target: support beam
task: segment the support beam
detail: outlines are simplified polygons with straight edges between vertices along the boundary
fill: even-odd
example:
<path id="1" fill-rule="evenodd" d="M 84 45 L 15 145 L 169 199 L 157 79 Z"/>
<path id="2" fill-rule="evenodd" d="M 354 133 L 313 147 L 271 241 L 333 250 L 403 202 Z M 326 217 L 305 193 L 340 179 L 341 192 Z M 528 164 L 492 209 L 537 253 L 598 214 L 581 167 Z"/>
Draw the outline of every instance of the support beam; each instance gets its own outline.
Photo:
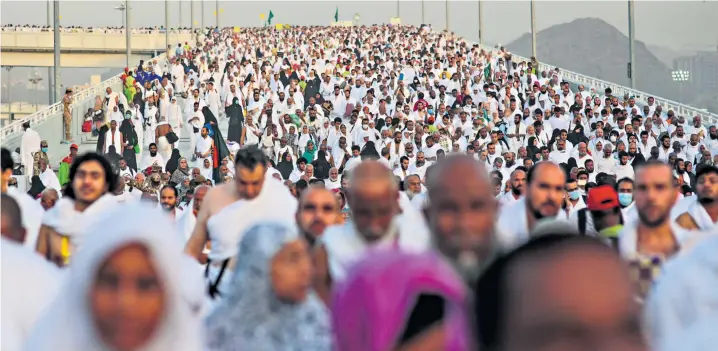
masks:
<path id="1" fill-rule="evenodd" d="M 60 21 L 60 4 L 59 0 L 54 0 L 53 8 L 54 12 L 53 35 L 54 55 L 53 53 L 54 74 L 53 85 L 52 89 L 55 95 L 52 97 L 51 104 L 57 101 L 59 96 L 64 95 L 59 91 L 61 86 L 60 73 L 61 66 L 60 57 L 60 48 L 61 48 L 59 23 Z"/>

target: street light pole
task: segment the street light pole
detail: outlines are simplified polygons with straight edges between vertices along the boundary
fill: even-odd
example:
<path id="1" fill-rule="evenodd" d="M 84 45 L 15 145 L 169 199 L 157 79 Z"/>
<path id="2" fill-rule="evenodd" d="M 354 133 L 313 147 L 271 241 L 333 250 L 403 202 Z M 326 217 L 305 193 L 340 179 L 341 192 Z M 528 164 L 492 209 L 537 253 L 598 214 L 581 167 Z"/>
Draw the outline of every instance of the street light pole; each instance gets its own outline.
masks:
<path id="1" fill-rule="evenodd" d="M 59 0 L 54 0 L 53 8 L 54 14 L 53 33 L 54 41 L 53 39 L 54 49 L 54 75 L 53 84 L 52 91 L 53 89 L 52 103 L 56 102 L 59 95 L 58 89 L 60 85 L 60 51 L 61 45 L 59 24 L 60 20 L 60 4 Z"/>
<path id="2" fill-rule="evenodd" d="M 11 66 L 6 66 L 5 68 L 7 72 L 7 93 L 8 113 L 8 118 L 11 118 L 11 103 L 12 105 L 11 94 L 12 89 L 11 87 L 12 83 L 11 76 L 11 70 L 15 67 Z"/>
<path id="3" fill-rule="evenodd" d="M 426 24 L 425 19 L 424 4 L 424 0 L 421 0 L 421 20 L 422 24 Z"/>
<path id="4" fill-rule="evenodd" d="M 629 14 L 628 22 L 629 30 L 629 54 L 628 73 L 628 77 L 630 80 L 630 84 L 632 89 L 636 89 L 635 78 L 635 70 L 636 72 L 635 63 L 635 55 L 634 51 L 635 39 L 635 30 L 634 7 L 635 7 L 634 0 L 628 0 L 628 16 Z"/>
<path id="5" fill-rule="evenodd" d="M 38 72 L 35 72 L 33 76 L 32 76 L 27 80 L 32 84 L 33 84 L 34 89 L 34 93 L 35 111 L 38 111 L 38 83 L 42 81 L 42 77 L 40 76 Z"/>
<path id="6" fill-rule="evenodd" d="M 531 28 L 531 33 L 532 55 L 535 59 L 537 57 L 536 40 L 535 16 L 535 9 L 534 0 L 531 0 L 530 3 Z"/>
<path id="7" fill-rule="evenodd" d="M 169 56 L 170 49 L 169 42 L 169 4 L 168 0 L 165 0 L 165 34 L 166 32 L 165 39 L 165 48 L 167 56 Z"/>
<path id="8" fill-rule="evenodd" d="M 48 105 L 54 103 L 53 96 L 52 70 L 52 67 L 47 66 L 48 88 Z M 46 0 L 47 23 L 48 28 L 51 24 L 52 26 L 51 7 L 50 9 L 51 0 Z"/>
<path id="9" fill-rule="evenodd" d="M 478 0 L 478 36 L 479 44 L 483 46 L 483 20 L 482 13 L 483 15 L 482 6 L 482 1 Z"/>
<path id="10" fill-rule="evenodd" d="M 217 0 L 215 0 L 216 10 L 215 8 L 216 18 L 216 26 L 218 29 L 220 25 L 219 16 L 220 15 L 219 8 L 219 1 Z"/>
<path id="11" fill-rule="evenodd" d="M 203 31 L 204 29 L 204 19 L 205 15 L 204 14 L 205 5 L 204 4 L 204 0 L 201 0 L 201 19 L 200 24 L 202 28 Z"/>
<path id="12" fill-rule="evenodd" d="M 449 25 L 450 14 L 449 13 L 449 1 L 447 0 L 445 0 L 445 12 L 446 22 L 445 27 L 446 31 L 449 31 L 450 26 Z"/>
<path id="13" fill-rule="evenodd" d="M 679 85 L 679 102 L 683 104 L 683 83 L 689 80 L 690 78 L 690 72 L 686 70 L 675 70 L 671 72 L 672 78 L 673 81 L 678 83 Z"/>
<path id="14" fill-rule="evenodd" d="M 131 62 L 131 57 L 132 53 L 131 44 L 131 36 L 130 7 L 129 0 L 125 0 L 125 19 L 126 41 L 126 67 L 130 68 Z"/>
<path id="15" fill-rule="evenodd" d="M 193 33 L 195 29 L 194 16 L 194 0 L 190 0 L 190 4 L 191 20 L 191 27 Z"/>
<path id="16" fill-rule="evenodd" d="M 400 2 L 401 1 L 397 0 L 396 5 L 396 17 L 399 18 L 400 18 Z"/>
<path id="17" fill-rule="evenodd" d="M 182 27 L 182 1 L 180 0 L 179 3 L 179 17 L 178 24 L 179 22 L 178 29 Z"/>

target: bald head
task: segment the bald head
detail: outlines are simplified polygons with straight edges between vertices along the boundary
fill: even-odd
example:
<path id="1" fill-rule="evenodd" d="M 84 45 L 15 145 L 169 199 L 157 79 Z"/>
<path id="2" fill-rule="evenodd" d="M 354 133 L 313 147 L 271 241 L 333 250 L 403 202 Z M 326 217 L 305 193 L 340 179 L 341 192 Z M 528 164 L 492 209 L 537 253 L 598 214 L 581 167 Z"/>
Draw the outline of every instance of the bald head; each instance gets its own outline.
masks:
<path id="1" fill-rule="evenodd" d="M 2 194 L 0 197 L 0 234 L 4 237 L 8 239 L 22 244 L 25 239 L 25 229 L 22 224 L 22 217 L 21 210 L 17 202 L 10 196 L 6 194 Z"/>
<path id="2" fill-rule="evenodd" d="M 42 206 L 46 211 L 54 207 L 55 204 L 59 198 L 59 194 L 58 193 L 55 189 L 51 188 L 46 188 L 42 193 L 41 200 L 41 204 Z M 125 181 L 121 179 L 120 179 L 123 183 Z"/>
<path id="3" fill-rule="evenodd" d="M 201 207 L 204 198 L 206 194 L 210 189 L 210 187 L 206 185 L 199 185 L 201 186 L 197 186 L 194 190 L 193 205 L 193 209 L 194 209 L 196 213 Z"/>
<path id="4" fill-rule="evenodd" d="M 451 261 L 468 282 L 475 280 L 493 250 L 494 240 L 494 226 L 498 209 L 497 202 L 493 195 L 493 188 L 489 177 L 483 165 L 470 156 L 464 155 L 452 155 L 434 165 L 435 171 L 427 180 L 429 184 L 429 200 L 432 205 L 424 209 L 428 224 L 433 235 L 434 246 Z"/>
<path id="5" fill-rule="evenodd" d="M 348 200 L 356 228 L 366 241 L 373 242 L 385 236 L 395 215 L 400 212 L 398 186 L 391 171 L 385 166 L 375 161 L 364 161 L 352 170 Z"/>
<path id="6" fill-rule="evenodd" d="M 398 191 L 398 187 L 394 179 L 393 173 L 384 165 L 375 161 L 364 161 L 352 170 L 350 182 L 350 189 L 354 189 L 358 191 L 368 188 L 382 188 L 386 187 L 394 191 Z"/>

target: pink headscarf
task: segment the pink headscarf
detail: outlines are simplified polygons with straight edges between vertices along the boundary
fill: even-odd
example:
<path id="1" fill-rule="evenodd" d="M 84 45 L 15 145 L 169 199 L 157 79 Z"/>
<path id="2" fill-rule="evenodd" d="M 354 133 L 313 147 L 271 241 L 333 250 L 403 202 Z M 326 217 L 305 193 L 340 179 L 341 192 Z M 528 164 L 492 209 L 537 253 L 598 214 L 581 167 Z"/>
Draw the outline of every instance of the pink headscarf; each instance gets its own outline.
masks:
<path id="1" fill-rule="evenodd" d="M 346 281 L 336 287 L 332 304 L 332 319 L 337 351 L 382 351 L 394 349 L 408 320 L 417 297 L 423 293 L 440 294 L 446 301 L 445 312 L 443 322 L 446 334 L 446 351 L 465 351 L 471 349 L 469 325 L 467 314 L 468 306 L 464 284 L 451 267 L 435 254 L 411 254 L 390 250 L 370 254 L 353 268 Z"/>

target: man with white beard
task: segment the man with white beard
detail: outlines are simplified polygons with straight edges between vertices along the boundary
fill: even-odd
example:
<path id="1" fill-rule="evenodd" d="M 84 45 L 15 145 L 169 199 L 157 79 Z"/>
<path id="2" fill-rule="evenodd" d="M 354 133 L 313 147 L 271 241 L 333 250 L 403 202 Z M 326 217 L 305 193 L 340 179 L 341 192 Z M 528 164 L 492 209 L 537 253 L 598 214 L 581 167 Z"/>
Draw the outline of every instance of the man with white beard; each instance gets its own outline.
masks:
<path id="1" fill-rule="evenodd" d="M 353 170 L 347 195 L 353 221 L 339 226 L 333 226 L 326 229 L 315 252 L 315 264 L 316 270 L 314 286 L 319 297 L 327 304 L 330 300 L 332 287 L 345 279 L 349 268 L 359 260 L 371 249 L 381 249 L 396 248 L 406 252 L 423 252 L 429 248 L 429 234 L 425 224 L 418 218 L 409 217 L 411 209 L 406 207 L 400 215 L 399 190 L 393 174 L 383 165 L 374 161 L 364 161 Z"/>
<path id="2" fill-rule="evenodd" d="M 451 263 L 469 286 L 473 286 L 480 273 L 496 252 L 496 229 L 495 225 L 498 213 L 498 204 L 493 196 L 493 190 L 487 171 L 481 163 L 467 155 L 451 155 L 437 164 L 427 176 L 427 184 L 429 184 L 429 197 L 431 205 L 425 208 L 424 212 L 432 237 L 433 247 Z"/>
<path id="3" fill-rule="evenodd" d="M 418 174 L 411 174 L 404 179 L 404 193 L 408 196 L 409 200 L 411 200 L 422 192 L 421 184 L 421 180 Z"/>
<path id="4" fill-rule="evenodd" d="M 326 189 L 331 190 L 341 188 L 341 180 L 339 176 L 338 170 L 336 167 L 332 167 L 329 171 L 329 178 L 325 179 L 325 185 Z"/>

